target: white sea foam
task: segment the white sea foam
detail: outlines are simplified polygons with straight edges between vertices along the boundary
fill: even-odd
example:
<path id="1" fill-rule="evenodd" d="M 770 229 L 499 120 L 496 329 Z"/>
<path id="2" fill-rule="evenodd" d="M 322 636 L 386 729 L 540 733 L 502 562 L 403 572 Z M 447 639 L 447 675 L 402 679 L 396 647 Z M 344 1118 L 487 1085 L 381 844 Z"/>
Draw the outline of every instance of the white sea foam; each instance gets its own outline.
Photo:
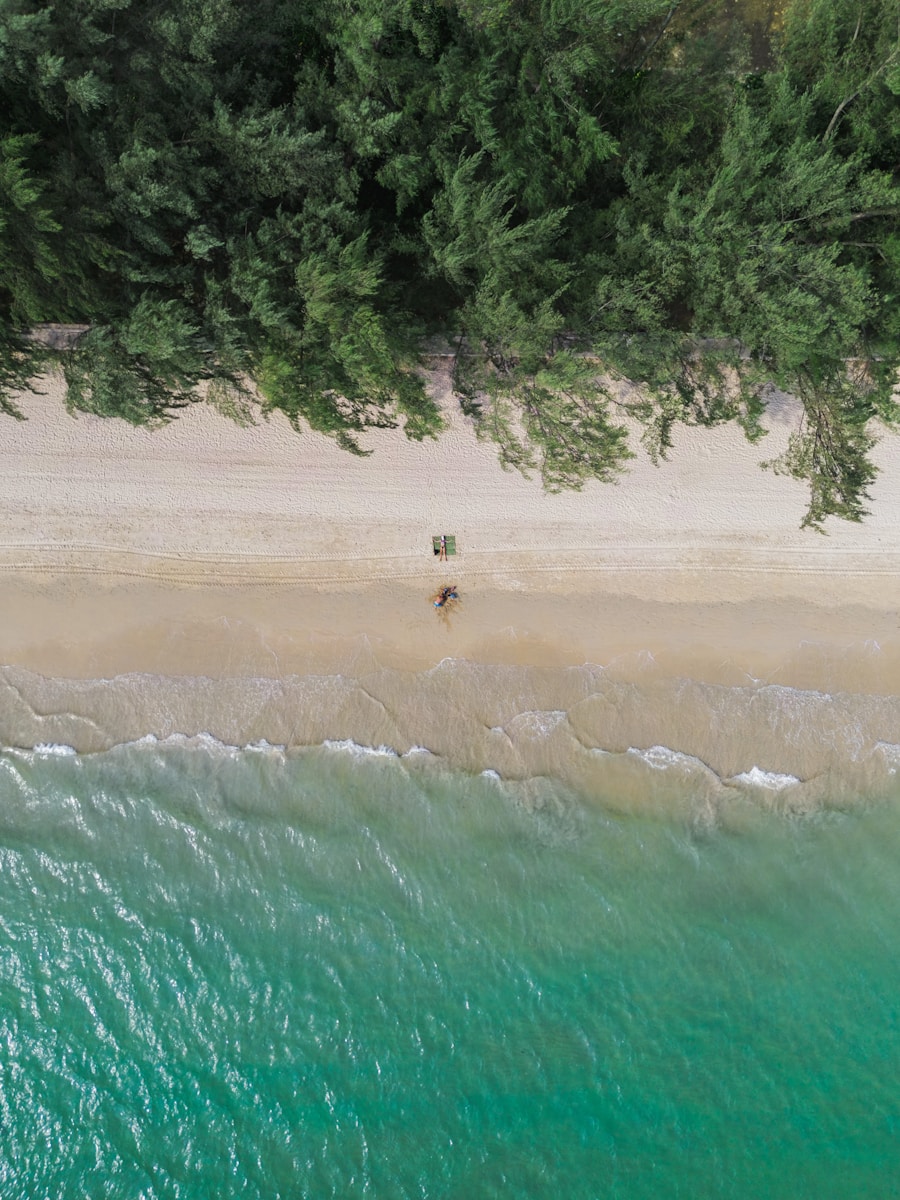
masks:
<path id="1" fill-rule="evenodd" d="M 655 770 L 664 770 L 676 767 L 700 767 L 708 769 L 700 760 L 694 757 L 661 745 L 656 745 L 645 749 L 629 747 L 627 753 L 640 759 L 648 766 Z"/>
<path id="2" fill-rule="evenodd" d="M 376 747 L 362 745 L 350 739 L 326 740 L 321 745 L 326 749 L 346 753 L 359 757 L 379 757 L 398 758 L 397 752 L 393 749 L 384 745 Z"/>
<path id="3" fill-rule="evenodd" d="M 514 731 L 523 733 L 527 736 L 545 737 L 567 720 L 567 712 L 559 710 L 532 710 L 519 713 L 507 723 L 506 732 Z"/>
<path id="4" fill-rule="evenodd" d="M 76 749 L 70 745 L 53 743 L 38 743 L 33 748 L 33 752 L 36 756 L 51 757 L 70 757 L 78 755 Z"/>
<path id="5" fill-rule="evenodd" d="M 801 780 L 794 775 L 765 771 L 754 765 L 749 771 L 738 774 L 727 782 L 735 784 L 740 784 L 752 787 L 777 791 L 800 784 Z"/>
<path id="6" fill-rule="evenodd" d="M 242 749 L 259 753 L 283 754 L 287 751 L 285 744 L 272 744 L 263 738 L 251 743 L 247 743 Z"/>
<path id="7" fill-rule="evenodd" d="M 227 743 L 207 732 L 202 732 L 195 734 L 171 733 L 161 740 L 157 735 L 150 733 L 121 745 L 129 747 L 155 747 L 164 746 L 191 749 L 200 749 L 205 751 L 233 755 L 242 751 L 250 751 L 260 753 L 284 754 L 287 749 L 285 745 L 269 743 L 265 738 L 241 745 Z"/>
<path id="8" fill-rule="evenodd" d="M 413 745 L 403 754 L 399 757 L 406 759 L 406 758 L 422 756 L 432 756 L 432 752 L 426 747 L 418 745 Z"/>
<path id="9" fill-rule="evenodd" d="M 173 733 L 156 743 L 161 746 L 170 746 L 193 750 L 200 750 L 210 753 L 224 753 L 230 755 L 234 755 L 240 752 L 240 746 L 224 742 L 207 732 L 202 731 L 194 734 Z"/>
<path id="10" fill-rule="evenodd" d="M 770 683 L 755 689 L 759 695 L 768 694 L 774 696 L 782 700 L 785 704 L 796 703 L 802 703 L 807 706 L 822 704 L 834 704 L 835 696 L 830 693 L 814 689 L 803 689 L 787 685 Z"/>
<path id="11" fill-rule="evenodd" d="M 874 749 L 881 753 L 885 761 L 889 774 L 894 775 L 900 771 L 900 745 L 880 741 L 875 744 Z"/>
<path id="12" fill-rule="evenodd" d="M 480 777 L 488 779 L 498 782 L 502 782 L 502 777 L 496 770 L 488 768 L 480 772 Z"/>

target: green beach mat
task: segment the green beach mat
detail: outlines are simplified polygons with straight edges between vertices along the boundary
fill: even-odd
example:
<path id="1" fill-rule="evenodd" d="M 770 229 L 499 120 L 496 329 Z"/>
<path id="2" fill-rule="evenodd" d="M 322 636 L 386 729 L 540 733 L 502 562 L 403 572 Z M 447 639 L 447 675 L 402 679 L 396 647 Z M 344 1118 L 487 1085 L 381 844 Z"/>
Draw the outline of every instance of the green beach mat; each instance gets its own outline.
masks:
<path id="1" fill-rule="evenodd" d="M 456 554 L 456 539 L 455 535 L 445 535 L 445 540 L 446 552 L 448 556 Z M 436 555 L 440 553 L 440 535 L 432 537 L 433 551 Z"/>

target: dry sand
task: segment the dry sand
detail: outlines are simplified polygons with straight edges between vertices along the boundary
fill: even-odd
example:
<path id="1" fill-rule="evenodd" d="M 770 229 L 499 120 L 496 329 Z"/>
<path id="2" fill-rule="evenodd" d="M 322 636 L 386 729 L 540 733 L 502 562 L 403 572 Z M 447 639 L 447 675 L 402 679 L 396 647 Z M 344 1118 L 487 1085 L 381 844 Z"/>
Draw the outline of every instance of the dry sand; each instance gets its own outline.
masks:
<path id="1" fill-rule="evenodd" d="M 52 674 L 87 677 L 136 670 L 209 675 L 282 673 L 342 666 L 363 644 L 384 663 L 423 669 L 447 657 L 545 663 L 607 662 L 643 651 L 697 677 L 752 672 L 806 685 L 823 682 L 817 647 L 846 655 L 877 643 L 880 654 L 856 656 L 867 686 L 891 686 L 900 657 L 900 633 L 895 613 L 900 572 L 900 438 L 885 434 L 874 455 L 882 471 L 873 490 L 872 515 L 860 526 L 831 521 L 826 536 L 800 529 L 806 488 L 757 465 L 780 451 L 799 416 L 789 400 L 778 396 L 769 413 L 770 435 L 755 447 L 735 428 L 679 429 L 672 459 L 657 468 L 641 451 L 617 485 L 588 484 L 581 493 L 546 494 L 538 481 L 500 469 L 493 446 L 481 442 L 453 404 L 445 375 L 436 371 L 431 382 L 445 404 L 451 427 L 439 440 L 413 444 L 396 431 L 373 431 L 363 439 L 372 456 L 355 458 L 318 434 L 297 435 L 279 413 L 245 429 L 201 403 L 159 430 L 135 429 L 122 422 L 65 413 L 59 380 L 42 380 L 39 393 L 22 396 L 23 423 L 4 418 L 0 462 L 0 591 L 5 617 L 0 635 L 0 662 Z M 428 598 L 444 580 L 461 586 L 461 611 L 442 621 Z M 431 553 L 432 534 L 455 533 L 460 554 L 446 565 Z"/>

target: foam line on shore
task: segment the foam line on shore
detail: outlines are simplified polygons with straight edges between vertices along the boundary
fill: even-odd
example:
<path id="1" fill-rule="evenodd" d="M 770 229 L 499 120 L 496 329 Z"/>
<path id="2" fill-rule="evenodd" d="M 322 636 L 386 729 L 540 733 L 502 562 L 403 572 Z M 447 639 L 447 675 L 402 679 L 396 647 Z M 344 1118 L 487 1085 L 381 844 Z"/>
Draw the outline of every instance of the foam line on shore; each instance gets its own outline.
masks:
<path id="1" fill-rule="evenodd" d="M 138 675 L 99 680 L 51 680 L 8 667 L 0 673 L 6 682 L 0 705 L 0 740 L 16 752 L 45 756 L 104 752 L 123 746 L 279 757 L 313 751 L 356 759 L 393 761 L 405 769 L 455 770 L 514 783 L 544 777 L 602 799 L 614 795 L 662 808 L 689 782 L 698 807 L 722 805 L 734 793 L 799 809 L 846 803 L 893 788 L 900 768 L 900 697 L 799 689 L 770 684 L 727 686 L 665 676 L 646 667 L 631 680 L 599 667 L 560 669 L 489 665 L 453 660 L 422 674 L 378 668 L 358 677 L 342 674 L 277 679 L 221 679 Z"/>

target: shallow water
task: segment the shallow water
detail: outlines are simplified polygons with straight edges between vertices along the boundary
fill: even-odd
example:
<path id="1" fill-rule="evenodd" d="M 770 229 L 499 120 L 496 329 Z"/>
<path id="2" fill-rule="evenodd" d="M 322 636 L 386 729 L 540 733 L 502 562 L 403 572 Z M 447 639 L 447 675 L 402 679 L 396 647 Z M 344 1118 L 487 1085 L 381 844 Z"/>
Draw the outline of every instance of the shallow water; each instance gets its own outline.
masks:
<path id="1" fill-rule="evenodd" d="M 202 740 L 122 746 L 96 755 L 9 751 L 0 756 L 0 1195 L 36 1197 L 380 1197 L 886 1197 L 899 1178 L 900 968 L 894 933 L 900 898 L 900 794 L 793 817 L 769 810 L 740 788 L 715 812 L 692 804 L 691 781 L 671 760 L 644 770 L 672 776 L 684 802 L 673 817 L 619 811 L 614 788 L 589 800 L 544 777 L 512 782 L 447 770 L 427 754 L 373 756 L 345 743 L 286 755 L 273 749 L 233 750 Z"/>
<path id="2" fill-rule="evenodd" d="M 892 794 L 900 767 L 900 694 L 880 694 L 857 684 L 842 660 L 816 672 L 830 689 L 790 686 L 733 672 L 731 681 L 703 681 L 665 672 L 651 658 L 639 656 L 606 666 L 549 667 L 487 664 L 448 658 L 429 670 L 417 672 L 381 667 L 369 657 L 350 673 L 222 678 L 134 674 L 94 680 L 51 679 L 20 668 L 0 667 L 0 745 L 65 744 L 83 752 L 97 752 L 150 735 L 160 738 L 206 734 L 235 747 L 264 741 L 294 750 L 347 740 L 402 755 L 425 748 L 434 764 L 472 774 L 491 770 L 507 781 L 546 776 L 622 811 L 695 812 L 702 807 L 711 818 L 743 794 L 777 810 L 806 811 L 850 804 L 858 797 Z"/>

